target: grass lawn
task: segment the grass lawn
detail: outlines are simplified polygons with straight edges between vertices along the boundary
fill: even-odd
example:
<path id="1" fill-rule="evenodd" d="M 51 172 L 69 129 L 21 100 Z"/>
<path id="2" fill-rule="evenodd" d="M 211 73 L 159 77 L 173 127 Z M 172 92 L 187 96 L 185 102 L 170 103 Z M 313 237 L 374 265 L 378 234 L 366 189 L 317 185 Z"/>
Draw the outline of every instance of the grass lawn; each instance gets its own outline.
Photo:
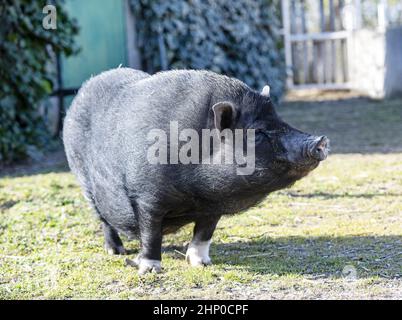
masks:
<path id="1" fill-rule="evenodd" d="M 272 194 L 261 204 L 242 214 L 222 219 L 214 236 L 211 251 L 214 266 L 202 268 L 190 268 L 184 261 L 185 244 L 191 239 L 191 225 L 164 239 L 163 273 L 138 277 L 136 270 L 124 264 L 125 257 L 108 255 L 104 252 L 102 232 L 83 198 L 74 178 L 63 165 L 54 165 L 44 170 L 18 170 L 0 178 L 0 299 L 86 298 L 177 299 L 199 298 L 294 299 L 389 298 L 402 299 L 402 100 L 378 102 L 361 99 L 351 99 L 329 102 L 289 102 L 281 106 L 278 111 L 287 121 L 309 132 L 326 134 L 331 138 L 333 154 L 309 176 L 291 188 Z M 133 256 L 138 250 L 138 242 L 123 240 Z"/>

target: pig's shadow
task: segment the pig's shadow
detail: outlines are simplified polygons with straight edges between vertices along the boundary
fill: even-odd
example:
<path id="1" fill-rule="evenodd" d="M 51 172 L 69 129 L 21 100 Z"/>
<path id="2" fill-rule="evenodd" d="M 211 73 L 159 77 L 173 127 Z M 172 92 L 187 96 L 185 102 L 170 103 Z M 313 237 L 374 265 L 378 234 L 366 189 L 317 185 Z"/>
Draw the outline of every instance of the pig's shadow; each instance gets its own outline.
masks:
<path id="1" fill-rule="evenodd" d="M 219 266 L 226 270 L 244 270 L 258 274 L 287 275 L 303 275 L 309 278 L 338 278 L 347 276 L 351 271 L 355 270 L 357 278 L 364 278 L 376 276 L 386 278 L 400 278 L 402 265 L 402 236 L 351 236 L 349 237 L 323 237 L 315 238 L 301 237 L 261 238 L 257 240 L 247 241 L 247 240 L 229 243 L 216 243 L 211 245 L 211 257 L 214 264 Z M 171 246 L 163 248 L 167 254 L 177 254 L 177 251 L 185 252 L 185 248 Z"/>
<path id="2" fill-rule="evenodd" d="M 352 198 L 365 198 L 370 199 L 375 198 L 380 196 L 395 197 L 399 197 L 402 195 L 399 193 L 388 193 L 388 192 L 385 194 L 380 192 L 349 194 L 340 194 L 324 192 L 302 193 L 297 193 L 290 191 L 285 193 L 292 198 L 315 198 L 319 197 L 325 199 L 330 199 L 347 198 L 351 199 Z"/>

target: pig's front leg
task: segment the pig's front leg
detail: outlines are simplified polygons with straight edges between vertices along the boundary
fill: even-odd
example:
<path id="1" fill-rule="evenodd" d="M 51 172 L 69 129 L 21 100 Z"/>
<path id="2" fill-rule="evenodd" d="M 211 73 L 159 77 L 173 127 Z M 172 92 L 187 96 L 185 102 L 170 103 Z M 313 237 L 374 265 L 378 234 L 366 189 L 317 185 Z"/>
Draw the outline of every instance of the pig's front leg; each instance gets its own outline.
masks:
<path id="1" fill-rule="evenodd" d="M 188 247 L 186 254 L 186 259 L 188 263 L 192 266 L 202 266 L 211 264 L 211 260 L 209 256 L 209 249 L 213 233 L 220 218 L 220 216 L 211 216 L 209 217 L 205 217 L 196 221 L 194 229 L 193 239 L 191 241 Z"/>
<path id="2" fill-rule="evenodd" d="M 158 273 L 161 272 L 161 256 L 162 234 L 162 223 L 160 217 L 153 217 L 148 216 L 144 217 L 140 217 L 140 236 L 141 248 L 140 253 L 133 262 L 138 268 L 138 272 L 140 275 L 149 272 L 154 272 Z"/>

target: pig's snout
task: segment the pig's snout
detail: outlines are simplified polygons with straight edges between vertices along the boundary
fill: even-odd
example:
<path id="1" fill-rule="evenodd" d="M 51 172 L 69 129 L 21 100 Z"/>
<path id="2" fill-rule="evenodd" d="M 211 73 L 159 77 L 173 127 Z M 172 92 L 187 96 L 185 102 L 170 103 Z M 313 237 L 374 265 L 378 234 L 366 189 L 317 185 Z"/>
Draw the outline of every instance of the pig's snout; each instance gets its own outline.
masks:
<path id="1" fill-rule="evenodd" d="M 309 144 L 308 149 L 308 153 L 307 151 L 309 157 L 319 161 L 322 161 L 326 159 L 328 155 L 329 151 L 329 140 L 326 136 L 316 137 L 313 141 L 312 140 Z"/>

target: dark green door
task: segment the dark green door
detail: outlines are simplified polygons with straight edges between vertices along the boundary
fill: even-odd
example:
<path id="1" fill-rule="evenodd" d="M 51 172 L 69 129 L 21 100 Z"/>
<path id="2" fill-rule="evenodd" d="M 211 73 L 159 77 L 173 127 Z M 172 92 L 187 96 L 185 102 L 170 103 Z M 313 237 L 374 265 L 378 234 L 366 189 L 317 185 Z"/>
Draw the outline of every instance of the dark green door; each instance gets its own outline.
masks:
<path id="1" fill-rule="evenodd" d="M 83 82 L 92 76 L 109 69 L 118 67 L 120 65 L 127 66 L 127 58 L 125 26 L 124 0 L 65 0 L 65 6 L 70 16 L 77 19 L 80 29 L 79 35 L 77 36 L 76 41 L 82 51 L 76 56 L 62 59 L 62 79 L 64 88 L 79 88 Z"/>

